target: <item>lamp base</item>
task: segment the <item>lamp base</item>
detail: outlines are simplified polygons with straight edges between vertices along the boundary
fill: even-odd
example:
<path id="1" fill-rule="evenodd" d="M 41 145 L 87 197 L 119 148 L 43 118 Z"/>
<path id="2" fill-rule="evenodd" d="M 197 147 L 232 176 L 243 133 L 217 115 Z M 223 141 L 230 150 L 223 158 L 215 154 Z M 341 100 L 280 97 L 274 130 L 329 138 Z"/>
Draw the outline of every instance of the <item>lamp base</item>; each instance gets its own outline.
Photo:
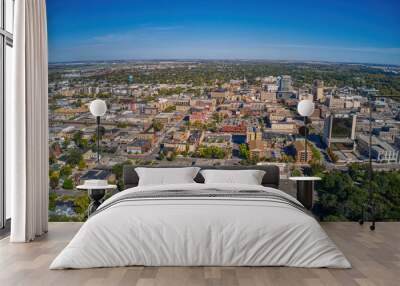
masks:
<path id="1" fill-rule="evenodd" d="M 314 181 L 297 181 L 297 200 L 301 202 L 304 206 L 306 208 L 309 210 L 312 208 L 313 204 Z"/>
<path id="2" fill-rule="evenodd" d="M 88 216 L 91 216 L 97 209 L 100 206 L 105 195 L 105 189 L 90 189 L 88 190 L 88 194 L 90 201 L 90 203 L 88 209 Z"/>

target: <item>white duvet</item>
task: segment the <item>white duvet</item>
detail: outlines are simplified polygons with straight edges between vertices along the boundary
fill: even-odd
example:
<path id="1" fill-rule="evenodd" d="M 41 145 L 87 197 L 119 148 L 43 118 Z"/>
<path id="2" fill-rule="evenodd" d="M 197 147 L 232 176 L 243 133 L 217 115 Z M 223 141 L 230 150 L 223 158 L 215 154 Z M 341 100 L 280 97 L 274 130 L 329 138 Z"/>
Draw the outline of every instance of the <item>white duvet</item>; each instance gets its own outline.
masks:
<path id="1" fill-rule="evenodd" d="M 262 190 L 272 194 L 283 196 L 298 203 L 295 199 L 279 190 L 260 186 L 231 184 L 182 184 L 175 185 L 137 187 L 120 192 L 103 203 L 100 207 L 101 211 L 87 220 L 73 239 L 51 264 L 50 269 L 106 267 L 135 265 L 156 266 L 280 266 L 350 268 L 350 264 L 313 217 L 290 205 L 261 199 L 229 198 L 160 198 L 115 202 L 119 198 L 134 192 L 177 190 L 192 190 L 205 191 L 210 188 L 218 190 Z"/>

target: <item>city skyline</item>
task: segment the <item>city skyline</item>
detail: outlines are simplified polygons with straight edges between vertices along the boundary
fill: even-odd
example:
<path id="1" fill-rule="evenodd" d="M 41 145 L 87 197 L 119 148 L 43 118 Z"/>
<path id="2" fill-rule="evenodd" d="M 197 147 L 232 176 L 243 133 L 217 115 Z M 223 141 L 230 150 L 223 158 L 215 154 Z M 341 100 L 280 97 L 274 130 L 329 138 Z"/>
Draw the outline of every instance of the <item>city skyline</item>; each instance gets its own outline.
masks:
<path id="1" fill-rule="evenodd" d="M 136 59 L 140 60 L 159 59 L 230 59 L 352 62 L 386 64 L 400 64 L 400 21 L 395 14 L 400 8 L 396 1 L 387 1 L 383 4 L 377 1 L 353 1 L 349 3 L 342 1 L 318 3 L 314 1 L 286 1 L 285 6 L 280 3 L 263 3 L 259 1 L 247 1 L 245 6 L 238 1 L 235 6 L 229 1 L 218 1 L 218 3 L 197 3 L 189 1 L 154 1 L 147 3 L 140 1 L 125 1 L 119 0 L 110 5 L 105 1 L 48 1 L 49 53 L 50 62 Z"/>

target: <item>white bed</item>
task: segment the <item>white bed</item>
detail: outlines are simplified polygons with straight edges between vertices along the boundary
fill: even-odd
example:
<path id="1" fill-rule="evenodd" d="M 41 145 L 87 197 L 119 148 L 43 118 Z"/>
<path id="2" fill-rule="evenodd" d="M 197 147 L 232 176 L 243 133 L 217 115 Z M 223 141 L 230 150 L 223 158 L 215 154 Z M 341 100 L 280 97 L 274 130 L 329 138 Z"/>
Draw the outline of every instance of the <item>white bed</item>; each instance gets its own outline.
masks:
<path id="1" fill-rule="evenodd" d="M 157 186 L 144 186 L 132 188 L 119 193 L 103 203 L 96 214 L 89 218 L 69 244 L 51 264 L 50 269 L 108 267 L 135 265 L 156 266 L 277 266 L 351 268 L 350 263 L 338 249 L 314 218 L 302 210 L 298 201 L 281 191 L 261 186 L 232 184 L 201 184 L 194 183 Z M 154 194 L 176 190 L 175 195 L 158 197 Z M 259 197 L 253 196 L 252 192 L 263 192 Z M 218 192 L 229 194 L 225 196 L 214 195 Z M 240 191 L 241 196 L 228 195 Z M 196 192 L 203 196 L 190 196 Z"/>

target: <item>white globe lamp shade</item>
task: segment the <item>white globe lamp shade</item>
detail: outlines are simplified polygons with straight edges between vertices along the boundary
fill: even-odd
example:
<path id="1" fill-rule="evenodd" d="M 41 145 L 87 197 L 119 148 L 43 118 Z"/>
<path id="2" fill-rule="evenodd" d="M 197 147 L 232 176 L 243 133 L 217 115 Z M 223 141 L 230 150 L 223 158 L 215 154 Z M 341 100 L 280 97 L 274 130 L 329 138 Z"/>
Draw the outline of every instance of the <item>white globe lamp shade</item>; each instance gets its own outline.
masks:
<path id="1" fill-rule="evenodd" d="M 104 115 L 105 114 L 107 110 L 107 106 L 105 102 L 105 101 L 99 99 L 95 99 L 97 100 L 92 101 L 89 108 L 92 115 L 96 117 L 100 117 Z"/>
<path id="2" fill-rule="evenodd" d="M 312 115 L 315 109 L 314 103 L 310 100 L 303 100 L 299 102 L 297 108 L 299 114 L 304 117 L 307 117 Z"/>

